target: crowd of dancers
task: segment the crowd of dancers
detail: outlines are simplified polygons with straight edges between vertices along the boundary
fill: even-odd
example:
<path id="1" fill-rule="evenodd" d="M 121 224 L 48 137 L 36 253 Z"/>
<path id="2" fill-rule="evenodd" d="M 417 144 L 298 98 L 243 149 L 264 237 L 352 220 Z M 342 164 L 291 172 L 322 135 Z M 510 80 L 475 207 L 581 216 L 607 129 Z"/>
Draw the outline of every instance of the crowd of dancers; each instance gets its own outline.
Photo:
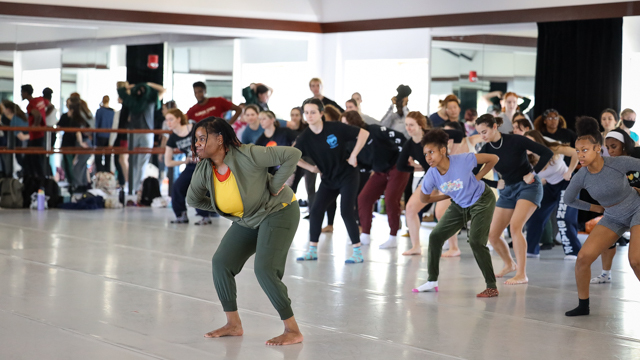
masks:
<path id="1" fill-rule="evenodd" d="M 411 246 L 402 256 L 422 255 L 420 227 L 424 211 L 434 212 L 437 224 L 429 234 L 427 252 L 428 281 L 412 290 L 417 293 L 438 291 L 440 257 L 459 256 L 458 235 L 464 233 L 487 287 L 476 295 L 481 298 L 498 297 L 497 279 L 509 276 L 504 285 L 528 284 L 527 259 L 540 257 L 540 251 L 552 247 L 557 233 L 568 261 L 575 261 L 578 307 L 566 312 L 566 316 L 589 315 L 589 285 L 611 282 L 611 265 L 617 244 L 629 246 L 629 262 L 640 280 L 640 207 L 640 168 L 634 110 L 603 110 L 599 121 L 590 117 L 578 118 L 573 132 L 557 110 L 548 109 L 533 121 L 520 108 L 527 108 L 529 101 L 512 92 L 487 94 L 488 112 L 478 118 L 476 109 L 467 109 L 461 120 L 461 101 L 453 94 L 440 101 L 439 110 L 429 116 L 408 109 L 411 87 L 400 84 L 386 114 L 379 121 L 361 111 L 362 96 L 357 92 L 341 106 L 322 94 L 322 81 L 316 77 L 308 83 L 313 96 L 292 109 L 286 122 L 269 110 L 268 102 L 274 90 L 263 84 L 252 84 L 242 91 L 246 102 L 236 105 L 225 99 L 207 97 L 205 83 L 194 83 L 195 105 L 184 114 L 173 101 L 164 105 L 165 127 L 173 132 L 161 142 L 167 147 L 163 162 L 169 167 L 186 166 L 173 185 L 171 197 L 177 224 L 188 223 L 187 204 L 196 208 L 202 225 L 211 224 L 210 216 L 221 216 L 233 221 L 212 259 L 214 284 L 227 318 L 227 325 L 204 335 L 208 337 L 243 335 L 242 324 L 237 310 L 235 276 L 254 253 L 256 278 L 284 322 L 285 333 L 266 342 L 270 345 L 287 345 L 304 340 L 295 320 L 286 287 L 282 281 L 288 251 L 300 221 L 299 203 L 309 206 L 309 246 L 296 260 L 302 263 L 319 259 L 318 245 L 323 232 L 332 232 L 339 195 L 341 216 L 351 243 L 345 264 L 363 264 L 362 246 L 376 245 L 385 252 L 397 248 L 403 208 Z M 120 87 L 121 98 L 132 113 L 142 114 L 162 95 L 164 89 L 151 83 L 141 87 L 125 84 Z M 387 239 L 371 233 L 373 209 L 383 194 L 389 229 Z M 603 273 L 591 279 L 590 265 L 602 255 Z M 583 245 L 577 234 L 585 222 L 595 223 Z M 296 199 L 297 186 L 304 177 L 307 196 L 305 202 Z M 502 258 L 503 268 L 494 270 L 489 247 Z M 21 113 L 12 104 L 3 105 L 7 116 Z M 154 95 L 137 106 L 131 97 Z M 87 144 L 91 139 L 78 132 L 76 141 Z M 70 109 L 80 113 L 78 101 L 72 100 Z M 505 232 L 510 233 L 511 245 L 505 240 Z M 420 181 L 414 181 L 414 175 L 424 174 Z M 328 225 L 322 228 L 326 213 Z M 176 154 L 187 155 L 177 161 Z M 450 248 L 443 253 L 445 242 Z"/>

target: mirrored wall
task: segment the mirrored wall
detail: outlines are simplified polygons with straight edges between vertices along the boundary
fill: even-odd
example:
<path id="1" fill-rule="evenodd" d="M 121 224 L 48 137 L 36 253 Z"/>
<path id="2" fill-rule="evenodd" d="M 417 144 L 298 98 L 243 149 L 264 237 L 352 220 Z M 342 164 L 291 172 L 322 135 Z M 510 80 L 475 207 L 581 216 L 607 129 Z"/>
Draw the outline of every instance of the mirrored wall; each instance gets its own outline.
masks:
<path id="1" fill-rule="evenodd" d="M 514 92 L 525 99 L 520 99 L 519 104 L 526 105 L 526 109 L 520 108 L 524 112 L 529 111 L 535 103 L 534 91 L 536 63 L 536 38 L 520 38 L 501 36 L 469 36 L 467 37 L 433 38 L 431 52 L 431 77 L 429 106 L 430 114 L 438 110 L 439 101 L 445 98 L 449 94 L 455 94 L 461 101 L 461 118 L 467 109 L 476 109 L 479 115 L 492 111 L 492 106 L 499 104 L 497 97 L 499 93 Z M 499 44 L 500 42 L 507 43 L 515 43 L 517 45 Z M 484 43 L 485 38 L 493 43 Z"/>

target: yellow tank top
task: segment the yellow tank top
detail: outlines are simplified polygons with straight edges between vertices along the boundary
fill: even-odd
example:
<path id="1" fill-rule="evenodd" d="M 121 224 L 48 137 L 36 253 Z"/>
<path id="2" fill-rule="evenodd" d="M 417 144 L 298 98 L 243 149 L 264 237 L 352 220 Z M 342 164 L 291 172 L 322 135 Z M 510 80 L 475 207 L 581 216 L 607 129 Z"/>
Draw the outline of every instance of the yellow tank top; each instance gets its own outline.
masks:
<path id="1" fill-rule="evenodd" d="M 235 177 L 229 169 L 225 175 L 220 175 L 214 168 L 214 187 L 216 207 L 222 212 L 233 216 L 242 218 L 244 211 L 242 200 Z"/>
<path id="2" fill-rule="evenodd" d="M 233 216 L 242 218 L 244 211 L 242 200 L 235 177 L 229 168 L 225 175 L 220 175 L 215 168 L 213 170 L 215 199 L 216 207 L 222 212 Z M 292 199 L 292 202 L 297 200 L 294 192 Z M 282 203 L 284 208 L 290 204 Z"/>

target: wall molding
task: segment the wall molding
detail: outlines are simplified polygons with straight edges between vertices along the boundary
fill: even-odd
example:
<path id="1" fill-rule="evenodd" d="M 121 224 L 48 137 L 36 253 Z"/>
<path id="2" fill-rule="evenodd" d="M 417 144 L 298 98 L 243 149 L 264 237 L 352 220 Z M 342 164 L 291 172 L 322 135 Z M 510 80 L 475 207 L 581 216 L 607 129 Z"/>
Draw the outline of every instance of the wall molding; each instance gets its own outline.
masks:
<path id="1" fill-rule="evenodd" d="M 614 3 L 511 10 L 395 18 L 332 22 L 325 23 L 219 16 L 138 11 L 20 3 L 0 2 L 0 15 L 32 17 L 140 23 L 201 26 L 317 33 L 329 33 L 382 30 L 462 26 L 520 23 L 529 22 L 545 22 L 610 18 L 640 15 L 640 0 Z"/>
<path id="2" fill-rule="evenodd" d="M 475 43 L 487 45 L 494 45 L 513 46 L 537 48 L 537 38 L 512 36 L 492 35 L 474 35 L 472 36 L 459 36 L 437 37 L 432 37 L 433 42 L 434 41 L 463 42 L 464 43 Z"/>

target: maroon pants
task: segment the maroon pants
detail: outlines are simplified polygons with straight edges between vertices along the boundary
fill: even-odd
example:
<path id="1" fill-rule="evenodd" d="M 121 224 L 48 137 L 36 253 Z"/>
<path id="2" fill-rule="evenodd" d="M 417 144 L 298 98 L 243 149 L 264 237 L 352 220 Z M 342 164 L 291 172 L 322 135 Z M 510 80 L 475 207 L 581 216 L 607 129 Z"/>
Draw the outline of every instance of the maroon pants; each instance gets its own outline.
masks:
<path id="1" fill-rule="evenodd" d="M 373 206 L 383 193 L 385 196 L 385 202 L 390 230 L 390 235 L 395 236 L 400 226 L 400 217 L 401 213 L 400 204 L 400 200 L 410 176 L 408 172 L 399 171 L 395 166 L 386 172 L 373 172 L 358 198 L 359 216 L 363 234 L 370 234 L 372 219 Z"/>

